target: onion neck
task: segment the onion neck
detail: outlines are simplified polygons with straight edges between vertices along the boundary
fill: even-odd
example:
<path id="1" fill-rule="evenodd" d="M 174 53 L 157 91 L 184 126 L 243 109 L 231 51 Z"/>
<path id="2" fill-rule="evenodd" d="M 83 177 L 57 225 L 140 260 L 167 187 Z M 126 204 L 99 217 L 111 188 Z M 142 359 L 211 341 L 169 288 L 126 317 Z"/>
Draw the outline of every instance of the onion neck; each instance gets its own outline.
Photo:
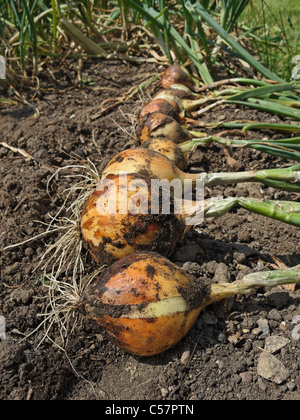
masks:
<path id="1" fill-rule="evenodd" d="M 212 284 L 211 287 L 210 302 L 213 302 L 241 294 L 242 295 L 246 295 L 252 292 L 259 287 L 266 287 L 270 288 L 290 284 L 300 284 L 300 265 L 296 266 L 296 267 L 284 270 L 277 270 L 262 272 L 258 272 L 247 275 L 241 280 L 230 283 L 226 283 Z"/>

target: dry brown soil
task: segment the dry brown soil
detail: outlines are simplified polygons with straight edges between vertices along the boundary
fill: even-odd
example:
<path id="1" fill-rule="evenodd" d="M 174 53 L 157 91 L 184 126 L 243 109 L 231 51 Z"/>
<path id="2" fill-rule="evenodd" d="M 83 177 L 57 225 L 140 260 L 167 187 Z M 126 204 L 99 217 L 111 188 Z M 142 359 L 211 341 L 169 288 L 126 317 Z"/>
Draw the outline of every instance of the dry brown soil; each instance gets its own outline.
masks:
<path id="1" fill-rule="evenodd" d="M 6 339 L 0 342 L 0 400 L 79 400 L 83 399 L 112 400 L 217 400 L 300 399 L 300 341 L 292 338 L 293 318 L 300 313 L 300 291 L 280 288 L 272 291 L 260 289 L 249 296 L 237 298 L 206 308 L 188 335 L 172 349 L 161 355 L 150 358 L 135 358 L 114 346 L 104 331 L 92 323 L 84 321 L 68 340 L 67 355 L 54 344 L 62 344 L 56 328 L 51 332 L 54 343 L 47 339 L 43 341 L 44 331 L 40 330 L 25 339 L 40 323 L 47 303 L 42 297 L 47 293 L 41 282 L 40 273 L 34 270 L 47 246 L 58 238 L 52 234 L 0 253 L 1 278 L 0 289 L 0 313 L 6 320 Z M 70 62 L 49 71 L 45 68 L 41 73 L 39 90 L 28 87 L 22 91 L 23 97 L 39 111 L 38 118 L 30 105 L 2 106 L 0 110 L 1 141 L 25 151 L 35 159 L 29 160 L 5 147 L 0 147 L 1 174 L 0 183 L 1 202 L 0 249 L 26 240 L 46 230 L 40 222 L 49 223 L 49 215 L 54 215 L 62 204 L 62 191 L 71 184 L 69 180 L 58 176 L 51 184 L 50 197 L 46 191 L 47 180 L 58 168 L 75 162 L 72 154 L 92 161 L 100 171 L 118 151 L 133 145 L 132 139 L 120 127 L 132 132 L 131 117 L 149 97 L 153 90 L 146 91 L 144 98 L 137 96 L 97 119 L 90 119 L 97 112 L 103 100 L 123 94 L 146 78 L 163 69 L 147 64 L 137 66 L 119 62 L 85 62 L 80 74 L 85 83 L 77 84 L 77 63 Z M 290 266 L 298 264 L 300 255 L 300 232 L 297 228 L 255 215 L 243 210 L 235 210 L 219 219 L 207 221 L 196 231 L 191 229 L 184 241 L 178 244 L 172 260 L 182 266 L 198 281 L 204 278 L 213 281 L 232 281 L 248 273 L 262 269 L 275 268 L 280 262 Z M 288 343 L 274 354 L 288 377 L 280 383 L 263 378 L 258 371 L 258 362 L 268 337 L 287 337 Z M 207 190 L 205 195 L 245 196 L 300 200 L 295 194 L 288 194 L 254 184 L 241 184 Z M 189 167 L 212 172 L 230 170 L 223 148 L 212 146 L 195 152 Z M 201 119 L 213 122 L 240 119 L 268 121 L 284 121 L 268 114 L 226 106 L 205 114 Z M 234 151 L 233 156 L 238 162 L 237 170 L 286 166 L 288 162 L 247 149 Z M 274 136 L 273 132 L 262 132 L 250 136 Z M 94 263 L 88 259 L 90 266 L 90 272 L 95 268 Z"/>

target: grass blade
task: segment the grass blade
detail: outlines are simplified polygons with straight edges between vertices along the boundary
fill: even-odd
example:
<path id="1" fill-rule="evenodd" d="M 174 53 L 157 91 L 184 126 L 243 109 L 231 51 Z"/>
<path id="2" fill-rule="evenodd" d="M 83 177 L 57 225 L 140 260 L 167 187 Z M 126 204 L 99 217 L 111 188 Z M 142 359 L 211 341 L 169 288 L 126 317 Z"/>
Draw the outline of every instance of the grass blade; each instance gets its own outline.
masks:
<path id="1" fill-rule="evenodd" d="M 237 105 L 244 106 L 263 111 L 291 118 L 295 120 L 300 121 L 300 112 L 295 109 L 288 106 L 282 104 L 278 104 L 272 101 L 263 100 L 258 98 L 248 98 L 248 100 L 246 101 L 233 100 L 227 99 L 226 102 L 228 103 L 232 103 Z"/>
<path id="2" fill-rule="evenodd" d="M 199 61 L 199 59 L 195 56 L 194 52 L 188 45 L 174 27 L 171 24 L 169 27 L 169 34 L 172 41 L 178 44 L 193 62 L 197 68 L 205 84 L 210 84 L 214 82 L 207 67 L 205 63 Z M 146 10 L 143 3 L 138 0 L 123 0 L 134 9 L 138 11 L 146 20 L 152 24 L 161 31 L 165 30 L 164 29 L 164 22 L 161 14 L 151 7 Z"/>
<path id="3" fill-rule="evenodd" d="M 230 35 L 217 23 L 207 11 L 199 3 L 191 4 L 188 0 L 187 7 L 195 8 L 195 10 L 206 22 L 232 49 L 234 51 L 239 54 L 241 58 L 261 73 L 265 77 L 271 80 L 282 82 L 285 82 L 280 77 L 273 73 L 262 64 L 258 61 L 247 51 Z"/>
<path id="4" fill-rule="evenodd" d="M 296 89 L 297 85 L 298 84 L 294 82 L 292 83 L 285 83 L 266 86 L 253 89 L 249 90 L 245 92 L 234 95 L 233 95 L 227 99 L 232 100 L 244 100 L 250 98 L 254 98 L 259 97 L 270 94 L 271 93 L 275 93 L 289 91 Z"/>
<path id="5" fill-rule="evenodd" d="M 107 52 L 92 40 L 87 37 L 76 27 L 65 19 L 63 17 L 62 22 L 63 26 L 69 35 L 76 41 L 83 46 L 84 49 L 88 51 L 92 54 L 98 56 L 100 56 L 106 58 L 108 54 Z"/>

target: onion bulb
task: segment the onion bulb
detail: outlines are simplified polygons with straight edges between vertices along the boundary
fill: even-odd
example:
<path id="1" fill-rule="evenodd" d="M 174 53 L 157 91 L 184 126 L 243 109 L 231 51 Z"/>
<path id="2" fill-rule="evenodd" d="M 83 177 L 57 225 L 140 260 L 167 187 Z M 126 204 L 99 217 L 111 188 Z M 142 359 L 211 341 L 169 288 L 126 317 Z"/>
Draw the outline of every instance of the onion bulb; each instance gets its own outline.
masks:
<path id="1" fill-rule="evenodd" d="M 165 115 L 161 113 L 155 113 L 148 115 L 147 119 L 144 119 L 137 129 L 137 136 L 142 143 L 152 138 L 156 137 L 165 138 L 176 143 L 186 142 L 184 141 L 190 140 L 195 137 L 194 135 L 187 130 L 177 121 L 173 118 L 169 116 Z"/>
<path id="2" fill-rule="evenodd" d="M 195 85 L 191 77 L 191 76 L 185 68 L 180 66 L 179 64 L 175 63 L 167 68 L 164 72 L 162 76 L 161 85 L 166 89 L 171 85 L 176 84 L 180 84 L 185 86 L 192 90 L 195 89 Z"/>
<path id="3" fill-rule="evenodd" d="M 168 88 L 170 89 L 160 91 L 154 95 L 154 99 L 163 99 L 167 101 L 172 105 L 175 101 L 177 107 L 179 107 L 181 113 L 183 111 L 189 112 L 194 111 L 202 105 L 207 102 L 207 98 L 205 98 L 198 96 L 193 99 L 186 92 L 179 89 L 174 89 Z"/>
<path id="4" fill-rule="evenodd" d="M 239 294 L 248 294 L 258 287 L 273 287 L 281 284 L 300 283 L 300 266 L 287 270 L 276 270 L 269 272 L 260 272 L 247 275 L 241 280 L 230 283 L 211 284 L 204 281 L 196 283 L 185 271 L 157 253 L 137 253 L 125 258 L 111 266 L 107 271 L 94 280 L 85 300 L 85 311 L 87 316 L 93 319 L 111 335 L 118 346 L 130 353 L 140 356 L 152 356 L 163 352 L 172 347 L 182 339 L 193 326 L 202 309 L 214 302 Z"/>
<path id="5" fill-rule="evenodd" d="M 122 151 L 112 159 L 104 169 L 102 173 L 102 180 L 109 176 L 123 174 L 121 173 L 134 174 L 138 178 L 158 179 L 171 181 L 175 179 L 180 180 L 183 186 L 185 180 L 189 180 L 196 181 L 203 178 L 203 174 L 194 174 L 186 173 L 179 169 L 174 163 L 174 162 L 164 155 L 159 152 L 150 149 L 142 148 L 130 149 Z"/>
<path id="6" fill-rule="evenodd" d="M 142 144 L 141 148 L 146 148 L 162 154 L 172 161 L 177 167 L 183 171 L 186 167 L 188 159 L 187 158 L 188 153 L 184 153 L 180 146 L 176 144 L 170 140 L 158 138 L 152 138 Z"/>
<path id="7" fill-rule="evenodd" d="M 140 356 L 151 356 L 164 352 L 183 338 L 193 325 L 199 313 L 199 294 L 192 280 L 176 266 L 157 253 L 138 253 L 130 256 L 112 265 L 106 273 L 94 281 L 86 306 L 86 313 L 109 332 L 115 340 L 117 345 L 130 353 Z"/>
<path id="8" fill-rule="evenodd" d="M 110 264 L 119 259 L 138 251 L 155 251 L 167 257 L 172 254 L 177 243 L 185 231 L 185 221 L 190 215 L 185 213 L 186 207 L 176 215 L 174 209 L 174 198 L 171 191 L 170 198 L 170 212 L 165 211 L 162 207 L 161 191 L 152 188 L 150 179 L 137 178 L 136 175 L 120 176 L 111 175 L 101 181 L 88 199 L 84 207 L 81 218 L 81 231 L 84 243 L 91 254 L 101 265 Z M 153 202 L 156 206 L 153 212 Z"/>
<path id="9" fill-rule="evenodd" d="M 170 101 L 170 104 L 176 103 L 176 107 L 181 109 L 181 111 L 185 109 L 184 104 L 188 103 L 193 100 L 199 99 L 199 95 L 198 95 L 194 93 L 188 88 L 183 85 L 175 84 L 170 86 L 168 87 L 170 88 L 161 90 L 156 93 L 153 98 L 154 100 L 166 97 L 166 100 Z"/>
<path id="10" fill-rule="evenodd" d="M 177 106 L 175 102 L 171 103 L 170 102 L 172 101 L 168 101 L 164 99 L 155 99 L 151 101 L 140 111 L 139 117 L 139 121 L 141 122 L 151 114 L 156 113 L 160 113 L 171 117 L 175 119 L 179 119 L 179 114 L 180 110 L 178 106 Z"/>

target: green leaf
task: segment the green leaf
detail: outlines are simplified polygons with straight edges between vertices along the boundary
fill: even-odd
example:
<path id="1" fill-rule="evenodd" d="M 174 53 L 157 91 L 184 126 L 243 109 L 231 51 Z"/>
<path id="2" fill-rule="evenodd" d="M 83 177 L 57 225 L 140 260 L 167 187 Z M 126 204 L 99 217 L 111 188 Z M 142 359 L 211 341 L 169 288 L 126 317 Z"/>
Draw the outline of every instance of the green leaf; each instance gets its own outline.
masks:
<path id="1" fill-rule="evenodd" d="M 283 104 L 278 104 L 272 101 L 263 100 L 258 98 L 248 98 L 248 100 L 246 101 L 230 100 L 226 100 L 227 103 L 231 103 L 244 106 L 263 111 L 287 117 L 300 121 L 300 111 L 299 111 L 288 106 L 282 105 Z"/>
<path id="2" fill-rule="evenodd" d="M 213 83 L 213 80 L 208 69 L 206 64 L 200 61 L 198 57 L 196 57 L 194 52 L 188 45 L 185 41 L 173 26 L 169 25 L 168 29 L 170 38 L 179 45 L 193 62 L 197 68 L 205 84 L 209 84 Z M 163 31 L 165 27 L 163 18 L 160 13 L 159 13 L 151 7 L 146 10 L 143 3 L 138 0 L 124 0 L 129 6 L 138 11 L 144 18 L 150 22 L 157 28 Z"/>
<path id="3" fill-rule="evenodd" d="M 186 5 L 190 8 L 194 8 L 195 10 L 218 35 L 231 47 L 233 51 L 237 52 L 241 58 L 257 70 L 264 76 L 269 79 L 274 81 L 285 82 L 280 77 L 273 73 L 262 64 L 259 62 L 246 50 L 227 32 L 217 23 L 207 11 L 198 3 L 192 4 L 188 1 Z"/>
<path id="4" fill-rule="evenodd" d="M 278 92 L 291 91 L 295 89 L 297 85 L 294 81 L 293 83 L 285 83 L 266 86 L 253 89 L 247 91 L 236 95 L 231 96 L 227 99 L 232 100 L 244 100 L 250 98 L 254 98 L 258 97 L 272 93 Z M 299 103 L 300 105 L 300 100 Z"/>

